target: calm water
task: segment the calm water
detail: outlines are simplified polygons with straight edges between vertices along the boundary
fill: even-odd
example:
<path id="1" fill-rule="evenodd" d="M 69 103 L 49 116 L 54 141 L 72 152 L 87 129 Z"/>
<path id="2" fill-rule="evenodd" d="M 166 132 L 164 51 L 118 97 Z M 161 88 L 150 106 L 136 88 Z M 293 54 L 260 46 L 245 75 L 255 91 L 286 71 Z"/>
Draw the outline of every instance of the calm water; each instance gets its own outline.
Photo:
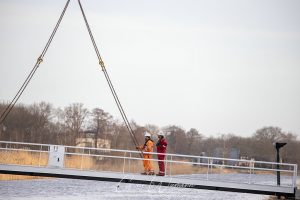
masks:
<path id="1" fill-rule="evenodd" d="M 262 195 L 248 194 L 224 192 L 217 191 L 201 190 L 184 188 L 166 187 L 143 185 L 107 182 L 64 179 L 43 179 L 41 180 L 31 180 L 9 181 L 0 181 L 0 199 L 23 200 L 71 200 L 92 200 L 109 199 L 113 200 L 128 199 L 133 199 L 140 200 L 145 197 L 148 199 L 158 200 L 165 199 L 185 199 L 203 199 L 219 200 L 224 199 L 239 200 L 243 199 L 252 200 L 261 200 L 268 199 L 268 196 Z M 257 181 L 262 181 L 262 183 L 268 183 L 273 182 L 274 177 L 266 176 L 260 176 L 260 178 L 255 177 Z M 247 176 L 243 175 L 238 175 L 241 180 L 246 180 Z M 236 173 L 235 175 L 226 175 L 229 177 L 237 177 Z"/>

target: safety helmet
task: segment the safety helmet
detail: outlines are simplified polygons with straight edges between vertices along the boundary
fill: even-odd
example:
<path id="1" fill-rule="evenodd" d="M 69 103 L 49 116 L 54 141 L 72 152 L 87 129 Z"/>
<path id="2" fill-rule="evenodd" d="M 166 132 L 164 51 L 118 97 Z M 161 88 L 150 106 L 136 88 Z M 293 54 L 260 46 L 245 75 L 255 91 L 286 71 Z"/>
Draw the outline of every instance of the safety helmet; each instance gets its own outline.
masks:
<path id="1" fill-rule="evenodd" d="M 151 134 L 149 132 L 145 131 L 144 134 L 145 137 L 151 137 Z"/>
<path id="2" fill-rule="evenodd" d="M 157 135 L 160 136 L 164 136 L 164 133 L 161 131 L 159 131 Z"/>

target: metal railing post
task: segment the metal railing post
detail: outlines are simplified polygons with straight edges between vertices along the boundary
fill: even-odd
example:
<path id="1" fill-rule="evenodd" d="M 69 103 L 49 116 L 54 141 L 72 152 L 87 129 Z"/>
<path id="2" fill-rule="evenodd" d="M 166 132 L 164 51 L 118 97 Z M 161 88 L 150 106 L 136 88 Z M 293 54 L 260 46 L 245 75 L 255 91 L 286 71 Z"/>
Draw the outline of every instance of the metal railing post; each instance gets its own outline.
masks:
<path id="1" fill-rule="evenodd" d="M 40 147 L 39 157 L 38 164 L 39 168 L 40 166 L 40 161 L 41 157 L 42 145 Z"/>
<path id="2" fill-rule="evenodd" d="M 169 174 L 171 177 L 172 173 L 172 162 L 170 162 L 170 167 Z M 170 161 L 172 161 L 172 154 L 170 157 Z"/>
<path id="3" fill-rule="evenodd" d="M 209 173 L 210 159 L 208 157 L 207 162 L 207 181 L 208 179 Z"/>
<path id="4" fill-rule="evenodd" d="M 293 184 L 292 184 L 294 189 L 296 186 L 297 188 L 297 164 L 294 165 L 293 179 Z"/>
<path id="5" fill-rule="evenodd" d="M 126 159 L 125 161 L 126 152 L 125 151 L 124 156 L 123 169 L 123 175 L 125 171 L 125 163 Z"/>
<path id="6" fill-rule="evenodd" d="M 82 170 L 82 166 L 83 160 L 84 149 L 82 149 L 81 161 L 80 166 L 81 171 Z"/>
<path id="7" fill-rule="evenodd" d="M 130 159 L 129 157 L 129 174 L 131 171 L 131 151 L 129 154 Z"/>
<path id="8" fill-rule="evenodd" d="M 67 147 L 64 147 L 64 155 L 63 168 L 65 168 L 66 164 L 66 157 L 67 159 L 66 155 Z M 48 152 L 50 151 L 50 146 L 48 146 Z M 50 153 L 48 153 L 48 154 L 49 154 Z"/>
<path id="9" fill-rule="evenodd" d="M 249 171 L 248 182 L 250 185 L 251 181 L 251 162 L 249 162 Z"/>
<path id="10" fill-rule="evenodd" d="M 134 159 L 133 161 L 133 173 L 135 173 L 135 163 L 136 163 Z"/>
<path id="11" fill-rule="evenodd" d="M 212 158 L 210 161 L 210 173 L 212 173 L 213 163 L 214 165 L 214 160 Z"/>
<path id="12" fill-rule="evenodd" d="M 168 159 L 168 155 L 166 155 L 165 158 L 165 175 L 167 175 L 167 172 L 168 162 L 169 164 Z"/>

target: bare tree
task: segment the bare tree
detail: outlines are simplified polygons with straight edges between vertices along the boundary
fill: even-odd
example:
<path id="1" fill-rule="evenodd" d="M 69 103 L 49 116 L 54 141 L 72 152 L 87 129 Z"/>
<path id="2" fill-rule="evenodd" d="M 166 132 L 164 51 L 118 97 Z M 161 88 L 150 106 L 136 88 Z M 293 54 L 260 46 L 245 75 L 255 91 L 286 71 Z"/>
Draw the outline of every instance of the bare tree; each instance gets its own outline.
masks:
<path id="1" fill-rule="evenodd" d="M 99 137 L 100 134 L 106 135 L 109 128 L 110 122 L 111 124 L 112 117 L 110 114 L 99 108 L 94 108 L 91 114 L 92 116 L 92 122 L 91 127 L 94 131 L 95 129 L 95 147 L 97 147 L 98 146 L 97 141 Z"/>
<path id="2" fill-rule="evenodd" d="M 199 155 L 201 150 L 201 148 L 200 144 L 203 137 L 196 128 L 192 128 L 186 133 L 187 139 L 187 141 L 188 153 L 191 154 Z"/>
<path id="3" fill-rule="evenodd" d="M 82 103 L 74 103 L 64 109 L 65 118 L 65 122 L 66 126 L 73 136 L 73 141 L 71 142 L 75 143 L 75 141 L 76 137 L 79 137 L 80 131 L 81 130 L 84 123 L 84 121 L 88 113 L 88 109 L 84 108 Z"/>
<path id="4" fill-rule="evenodd" d="M 51 132 L 55 135 L 56 144 L 61 144 L 59 145 L 66 144 L 67 144 L 67 129 L 65 123 L 65 118 L 64 111 L 60 108 L 55 108 L 57 109 L 53 109 L 53 116 L 51 119 L 51 124 L 50 128 Z"/>
<path id="5" fill-rule="evenodd" d="M 275 152 L 273 144 L 277 139 L 281 138 L 284 134 L 281 129 L 282 128 L 276 127 L 264 127 L 260 129 L 259 129 L 254 133 L 252 137 L 254 140 L 253 147 L 255 150 L 255 154 L 256 158 L 260 160 L 273 161 L 275 160 Z M 263 151 L 263 155 L 262 153 Z"/>
<path id="6" fill-rule="evenodd" d="M 145 127 L 150 133 L 155 135 L 156 134 L 159 132 L 159 127 L 155 125 L 151 124 L 146 124 Z"/>
<path id="7" fill-rule="evenodd" d="M 52 117 L 52 105 L 48 103 L 44 102 L 41 102 L 37 104 L 33 104 L 33 105 L 29 107 L 29 111 L 32 115 L 34 122 L 30 128 L 31 136 L 33 141 L 41 143 L 42 142 L 48 141 L 49 144 L 49 139 L 53 138 L 48 134 L 50 134 L 49 130 L 51 117 Z"/>
<path id="8" fill-rule="evenodd" d="M 131 147 L 133 147 L 132 142 L 130 136 L 126 127 L 123 123 L 117 121 L 112 124 L 113 134 L 111 138 L 113 146 L 113 148 L 122 149 L 127 149 Z"/>
<path id="9" fill-rule="evenodd" d="M 254 133 L 253 138 L 257 140 L 263 141 L 266 140 L 272 142 L 274 142 L 277 138 L 281 138 L 283 136 L 283 132 L 282 132 L 281 128 L 277 127 L 273 127 L 269 126 L 271 127 L 264 127 L 260 129 L 259 129 Z"/>
<path id="10" fill-rule="evenodd" d="M 181 128 L 177 126 L 173 125 L 174 126 L 169 126 L 165 128 L 164 129 L 165 132 L 168 133 L 166 137 L 168 141 L 168 147 L 170 152 L 179 153 L 188 153 L 186 136 L 185 131 Z"/>
<path id="11" fill-rule="evenodd" d="M 92 129 L 97 133 L 96 140 L 100 134 L 105 134 L 111 142 L 113 148 L 122 149 L 134 149 L 132 138 L 124 123 L 113 119 L 111 115 L 99 108 L 94 108 L 89 118 L 87 118 L 89 111 L 81 104 L 77 102 L 63 109 L 54 109 L 50 103 L 41 102 L 40 103 L 28 106 L 20 104 L 16 105 L 15 107 L 7 117 L 3 124 L 0 125 L 0 140 L 30 142 L 53 143 L 57 144 L 74 145 L 76 139 L 87 122 Z M 271 161 L 275 161 L 275 149 L 272 143 L 278 140 L 288 143 L 281 151 L 281 156 L 284 162 L 300 164 L 300 142 L 294 133 L 284 132 L 280 127 L 264 127 L 258 130 L 250 137 L 242 137 L 231 134 L 223 134 L 216 137 L 212 137 L 206 138 L 195 129 L 193 128 L 186 132 L 181 127 L 172 125 L 163 128 L 168 142 L 168 152 L 172 153 L 191 154 L 199 155 L 202 151 L 206 152 L 208 156 L 212 156 L 216 149 L 221 149 L 224 153 L 224 157 L 228 157 L 232 147 L 239 151 L 241 156 L 245 156 L 258 160 Z M 131 120 L 131 125 L 134 130 L 135 136 L 139 143 L 143 143 L 144 139 L 143 132 L 147 130 L 155 134 L 158 130 L 157 125 L 151 125 L 141 126 Z M 0 110 L 4 109 L 6 105 L 0 103 Z"/>

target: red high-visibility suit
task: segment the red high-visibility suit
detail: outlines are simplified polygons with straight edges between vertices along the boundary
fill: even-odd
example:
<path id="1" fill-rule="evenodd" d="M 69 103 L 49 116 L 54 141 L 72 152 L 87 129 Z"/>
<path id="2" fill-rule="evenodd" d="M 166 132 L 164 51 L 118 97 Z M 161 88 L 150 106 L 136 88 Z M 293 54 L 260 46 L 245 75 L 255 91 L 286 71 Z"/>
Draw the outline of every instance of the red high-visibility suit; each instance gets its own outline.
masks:
<path id="1" fill-rule="evenodd" d="M 152 154 L 147 154 L 147 152 L 153 152 L 153 148 L 154 144 L 152 140 L 150 138 L 145 144 L 139 147 L 138 148 L 143 151 L 143 155 L 144 159 L 152 159 Z M 144 172 L 144 173 L 149 174 L 154 174 L 154 170 L 153 168 L 152 161 L 150 160 L 143 160 Z"/>
<path id="2" fill-rule="evenodd" d="M 159 175 L 165 175 L 165 165 L 164 163 L 165 157 L 164 153 L 166 153 L 167 143 L 167 141 L 163 138 L 159 140 L 156 145 L 157 147 L 157 153 L 162 153 L 164 154 L 159 154 L 157 155 L 159 162 L 158 160 L 159 170 Z"/>

